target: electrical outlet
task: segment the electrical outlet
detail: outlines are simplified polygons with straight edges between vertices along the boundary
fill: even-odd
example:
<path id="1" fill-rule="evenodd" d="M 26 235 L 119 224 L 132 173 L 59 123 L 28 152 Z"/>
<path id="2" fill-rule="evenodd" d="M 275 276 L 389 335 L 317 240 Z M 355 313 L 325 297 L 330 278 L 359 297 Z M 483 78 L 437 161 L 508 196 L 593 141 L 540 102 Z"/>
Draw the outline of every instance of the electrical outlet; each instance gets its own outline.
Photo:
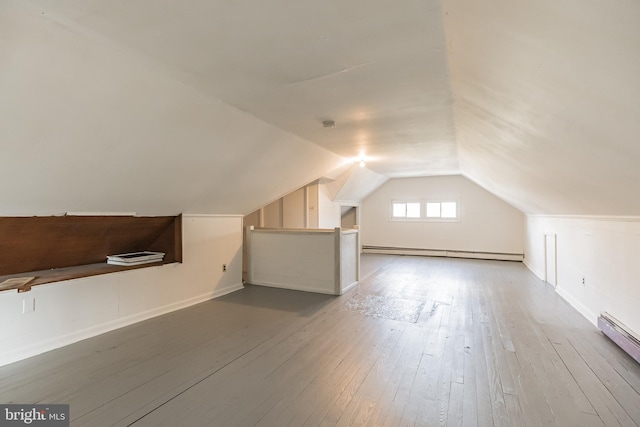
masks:
<path id="1" fill-rule="evenodd" d="M 226 272 L 227 270 L 227 265 L 225 264 L 223 264 L 222 269 L 223 272 Z"/>
<path id="2" fill-rule="evenodd" d="M 35 311 L 36 307 L 35 302 L 35 298 L 33 297 L 27 297 L 22 299 L 22 313 L 25 314 L 31 313 Z"/>
<path id="3" fill-rule="evenodd" d="M 582 280 L 582 285 L 584 286 L 586 284 L 585 279 L 585 277 L 583 277 Z"/>

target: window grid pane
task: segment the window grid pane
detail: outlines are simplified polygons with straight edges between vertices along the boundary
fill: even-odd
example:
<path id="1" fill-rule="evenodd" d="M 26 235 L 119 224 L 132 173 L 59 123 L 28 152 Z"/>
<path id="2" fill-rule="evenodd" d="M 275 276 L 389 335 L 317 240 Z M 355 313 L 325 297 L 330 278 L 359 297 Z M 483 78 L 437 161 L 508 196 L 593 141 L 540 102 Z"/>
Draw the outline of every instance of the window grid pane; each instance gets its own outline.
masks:
<path id="1" fill-rule="evenodd" d="M 407 203 L 406 206 L 407 206 L 406 213 L 407 218 L 420 218 L 421 214 L 420 210 L 421 204 L 418 202 L 414 203 Z"/>
<path id="2" fill-rule="evenodd" d="M 393 217 L 398 218 L 402 218 L 406 217 L 406 204 L 404 203 L 393 203 L 393 211 L 392 213 Z"/>
<path id="3" fill-rule="evenodd" d="M 441 205 L 441 217 L 444 218 L 457 218 L 457 203 L 455 202 L 443 202 Z"/>
<path id="4" fill-rule="evenodd" d="M 439 218 L 441 215 L 441 204 L 438 202 L 427 202 L 426 205 L 426 214 L 427 218 Z"/>

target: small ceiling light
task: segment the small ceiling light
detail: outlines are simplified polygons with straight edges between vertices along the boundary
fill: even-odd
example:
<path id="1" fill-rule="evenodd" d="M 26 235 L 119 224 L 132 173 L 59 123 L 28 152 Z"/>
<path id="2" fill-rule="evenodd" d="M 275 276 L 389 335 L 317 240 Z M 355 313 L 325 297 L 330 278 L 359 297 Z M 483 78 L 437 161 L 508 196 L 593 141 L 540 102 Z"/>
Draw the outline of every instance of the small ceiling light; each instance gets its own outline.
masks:
<path id="1" fill-rule="evenodd" d="M 365 159 L 366 159 L 364 151 L 361 151 L 360 154 L 358 161 L 359 159 L 359 164 L 361 168 L 364 168 L 366 164 L 365 163 Z"/>
<path id="2" fill-rule="evenodd" d="M 337 126 L 335 121 L 331 120 L 326 120 L 322 121 L 323 128 L 334 128 Z"/>

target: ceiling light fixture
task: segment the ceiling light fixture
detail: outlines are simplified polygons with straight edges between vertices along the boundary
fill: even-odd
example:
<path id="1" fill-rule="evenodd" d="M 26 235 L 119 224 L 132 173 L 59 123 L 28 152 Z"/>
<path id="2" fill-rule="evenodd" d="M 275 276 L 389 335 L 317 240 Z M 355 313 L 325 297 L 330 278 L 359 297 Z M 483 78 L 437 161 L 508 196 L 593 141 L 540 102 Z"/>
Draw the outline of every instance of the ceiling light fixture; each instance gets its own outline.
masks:
<path id="1" fill-rule="evenodd" d="M 365 151 L 361 151 L 360 153 L 359 160 L 359 164 L 361 168 L 364 168 L 366 164 L 365 162 L 366 158 L 364 152 Z"/>

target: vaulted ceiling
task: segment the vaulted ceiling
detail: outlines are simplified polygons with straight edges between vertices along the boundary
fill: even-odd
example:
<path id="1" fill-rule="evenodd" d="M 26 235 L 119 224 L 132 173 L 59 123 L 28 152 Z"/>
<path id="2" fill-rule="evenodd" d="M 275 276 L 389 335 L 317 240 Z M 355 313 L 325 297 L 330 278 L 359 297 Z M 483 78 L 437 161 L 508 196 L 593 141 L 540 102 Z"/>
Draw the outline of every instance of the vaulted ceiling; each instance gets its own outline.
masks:
<path id="1" fill-rule="evenodd" d="M 480 1 L 444 0 L 298 2 L 243 0 L 237 1 L 97 0 L 4 0 L 0 5 L 0 179 L 0 215 L 39 214 L 72 211 L 132 211 L 151 214 L 174 212 L 245 213 L 313 180 L 346 169 L 346 164 L 364 153 L 373 183 L 387 178 L 461 173 L 522 210 L 529 213 L 639 215 L 640 199 L 633 197 L 640 189 L 640 48 L 640 3 L 631 1 L 567 0 Z M 323 128 L 323 120 L 335 120 L 336 128 Z M 348 192 L 355 195 L 353 179 Z"/>

